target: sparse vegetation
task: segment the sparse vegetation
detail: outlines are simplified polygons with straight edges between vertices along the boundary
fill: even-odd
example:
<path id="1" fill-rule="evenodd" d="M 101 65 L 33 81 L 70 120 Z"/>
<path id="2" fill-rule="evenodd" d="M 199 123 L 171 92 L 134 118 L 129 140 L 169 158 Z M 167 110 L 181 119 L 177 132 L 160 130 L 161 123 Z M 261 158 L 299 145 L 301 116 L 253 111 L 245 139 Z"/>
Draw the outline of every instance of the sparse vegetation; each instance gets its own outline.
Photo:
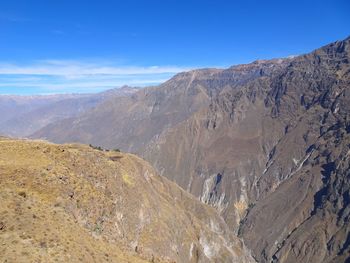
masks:
<path id="1" fill-rule="evenodd" d="M 49 149 L 52 154 L 63 152 L 57 146 L 40 143 L 30 143 L 23 141 L 0 139 L 1 144 L 0 159 L 1 167 L 5 173 L 0 182 L 0 213 L 1 217 L 0 224 L 0 233 L 6 233 L 6 235 L 0 235 L 0 244 L 6 244 L 7 249 L 0 251 L 0 261 L 15 262 L 79 262 L 79 258 L 84 262 L 105 262 L 105 255 L 108 254 L 110 262 L 148 262 L 139 256 L 131 255 L 127 250 L 119 248 L 117 244 L 104 240 L 99 240 L 95 238 L 81 225 L 76 220 L 77 213 L 81 210 L 86 219 L 88 213 L 82 211 L 98 211 L 98 204 L 109 206 L 108 199 L 104 199 L 104 192 L 97 191 L 86 178 L 80 178 L 68 168 L 72 163 L 71 157 L 78 158 L 76 148 L 65 147 L 65 151 L 73 153 L 66 159 L 56 159 L 54 167 L 43 176 L 41 171 L 53 163 L 52 156 L 43 153 L 43 148 Z M 93 226 L 96 234 L 103 234 L 103 227 L 100 222 Z M 81 168 L 93 169 L 94 163 L 87 160 Z M 67 194 L 67 185 L 75 186 Z M 71 198 L 72 192 L 76 195 L 80 199 Z M 62 184 L 62 178 L 66 178 L 65 184 Z M 85 251 L 93 251 L 93 260 L 91 254 Z M 98 174 L 96 169 L 92 174 Z M 60 175 L 52 177 L 53 173 Z M 31 245 L 24 245 L 24 241 Z M 99 151 L 103 148 L 96 147 Z M 96 220 L 92 217 L 89 221 Z M 80 162 L 84 159 L 75 160 Z"/>
<path id="2" fill-rule="evenodd" d="M 91 144 L 89 144 L 90 147 L 96 150 L 103 151 L 105 150 L 103 148 L 99 146 L 95 146 Z"/>
<path id="3" fill-rule="evenodd" d="M 106 149 L 100 146 L 95 146 L 91 144 L 89 144 L 89 148 L 90 147 L 96 150 L 108 152 L 111 150 L 107 149 Z M 115 148 L 111 151 L 117 152 L 121 152 L 122 151 L 118 148 Z"/>
<path id="4" fill-rule="evenodd" d="M 255 203 L 249 203 L 247 211 L 247 215 L 248 213 L 255 205 Z"/>
<path id="5" fill-rule="evenodd" d="M 102 232 L 102 225 L 98 223 L 95 224 L 94 232 L 98 233 L 96 234 L 101 234 Z"/>
<path id="6" fill-rule="evenodd" d="M 242 236 L 242 230 L 243 226 L 246 221 L 247 216 L 252 208 L 255 206 L 255 203 L 249 203 L 247 208 L 246 211 L 245 216 L 239 221 L 238 230 L 237 232 L 238 236 Z"/>

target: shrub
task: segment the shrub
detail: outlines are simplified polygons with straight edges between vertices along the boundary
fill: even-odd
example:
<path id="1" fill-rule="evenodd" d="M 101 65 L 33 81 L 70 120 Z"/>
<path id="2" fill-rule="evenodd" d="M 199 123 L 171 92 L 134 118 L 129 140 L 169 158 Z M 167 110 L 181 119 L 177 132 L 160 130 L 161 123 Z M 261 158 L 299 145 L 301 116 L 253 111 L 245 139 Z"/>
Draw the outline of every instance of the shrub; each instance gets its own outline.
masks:
<path id="1" fill-rule="evenodd" d="M 90 147 L 96 150 L 103 151 L 105 150 L 103 148 L 99 146 L 95 146 L 91 144 L 89 144 Z"/>

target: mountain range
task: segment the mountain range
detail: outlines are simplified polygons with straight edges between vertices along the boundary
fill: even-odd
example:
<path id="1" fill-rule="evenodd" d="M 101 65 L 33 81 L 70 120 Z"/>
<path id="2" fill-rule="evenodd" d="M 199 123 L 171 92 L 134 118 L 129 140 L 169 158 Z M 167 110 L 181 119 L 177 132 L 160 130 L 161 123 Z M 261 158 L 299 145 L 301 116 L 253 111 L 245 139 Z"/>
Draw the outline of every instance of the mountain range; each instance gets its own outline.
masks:
<path id="1" fill-rule="evenodd" d="M 15 95 L 4 95 L 0 96 L 0 110 L 3 114 L 0 117 L 0 134 L 4 134 L 8 136 L 21 137 L 25 137 L 46 126 L 51 123 L 71 117 L 77 116 L 87 110 L 92 108 L 103 101 L 114 97 L 123 96 L 128 96 L 134 92 L 135 92 L 139 89 L 126 86 L 95 94 L 68 94 L 46 95 L 21 96 Z"/>
<path id="2" fill-rule="evenodd" d="M 189 210 L 188 206 L 177 207 L 172 199 L 187 196 L 193 203 L 190 207 L 213 207 L 216 211 L 210 217 L 221 223 L 224 230 L 212 228 L 213 240 L 223 240 L 217 254 L 208 251 L 199 241 L 193 245 L 199 250 L 197 261 L 222 262 L 248 261 L 268 262 L 349 262 L 350 258 L 350 103 L 349 99 L 350 73 L 350 38 L 327 45 L 307 54 L 289 58 L 256 61 L 250 64 L 238 65 L 225 69 L 200 69 L 178 74 L 163 84 L 132 91 L 122 95 L 85 95 L 52 102 L 36 109 L 44 116 L 47 112 L 47 122 L 36 121 L 43 124 L 19 134 L 7 123 L 23 123 L 15 116 L 8 117 L 0 123 L 2 133 L 11 136 L 27 136 L 33 139 L 43 139 L 57 143 L 81 143 L 133 153 L 145 159 L 154 167 L 157 180 L 177 189 L 177 193 L 163 198 L 169 203 L 157 202 L 155 206 L 167 206 L 172 212 Z M 166 256 L 177 262 L 191 262 L 188 252 L 192 239 L 184 244 L 183 250 L 179 249 L 180 239 L 184 237 L 180 223 L 170 227 L 180 231 L 178 240 L 167 243 L 166 247 L 177 246 L 174 252 L 165 253 L 157 243 L 143 243 L 143 247 L 151 248 L 152 253 L 158 249 L 160 258 Z M 64 116 L 58 117 L 50 112 L 56 102 L 69 112 Z M 242 252 L 230 254 L 227 244 L 233 243 Z M 65 107 L 67 100 L 81 101 L 82 107 L 76 101 L 72 110 Z M 193 215 L 203 221 L 208 215 L 198 214 L 198 208 L 194 208 Z M 20 108 L 20 116 L 26 116 L 28 109 Z M 139 205 L 138 201 L 129 201 L 128 206 Z M 38 104 L 45 104 L 45 98 L 38 98 Z M 0 108 L 9 107 L 6 103 L 0 102 Z M 144 178 L 137 177 L 134 181 L 143 182 Z M 173 192 L 167 185 L 166 195 Z M 200 224 L 195 231 L 206 228 Z M 147 192 L 151 190 L 140 189 L 138 193 Z M 159 226 L 169 226 L 159 220 Z M 168 178 L 186 191 L 169 182 Z M 219 254 L 229 256 L 219 259 Z M 165 187 L 155 186 L 157 191 Z"/>

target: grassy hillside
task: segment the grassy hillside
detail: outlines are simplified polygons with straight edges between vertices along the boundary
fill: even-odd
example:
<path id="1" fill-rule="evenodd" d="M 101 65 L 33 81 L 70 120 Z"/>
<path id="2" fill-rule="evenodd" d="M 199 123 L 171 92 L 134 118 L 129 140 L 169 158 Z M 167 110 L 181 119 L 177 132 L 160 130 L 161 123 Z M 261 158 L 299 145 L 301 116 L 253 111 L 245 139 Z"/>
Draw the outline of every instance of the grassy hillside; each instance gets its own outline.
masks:
<path id="1" fill-rule="evenodd" d="M 0 138 L 0 202 L 0 259 L 5 262 L 142 262 L 230 262 L 234 260 L 248 263 L 250 259 L 240 241 L 231 234 L 223 220 L 217 215 L 214 209 L 201 203 L 175 185 L 157 174 L 149 164 L 134 155 L 115 152 L 100 151 L 84 145 L 57 145 L 39 141 L 14 140 Z"/>

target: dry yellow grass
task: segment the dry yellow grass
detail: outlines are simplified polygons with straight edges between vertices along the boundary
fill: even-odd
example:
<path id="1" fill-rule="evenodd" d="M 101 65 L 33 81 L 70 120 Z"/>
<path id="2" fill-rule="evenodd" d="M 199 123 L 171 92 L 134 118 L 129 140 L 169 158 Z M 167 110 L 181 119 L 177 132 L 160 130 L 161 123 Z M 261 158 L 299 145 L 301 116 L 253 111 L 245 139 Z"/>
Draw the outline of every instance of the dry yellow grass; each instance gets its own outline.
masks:
<path id="1" fill-rule="evenodd" d="M 52 144 L 37 142 L 19 141 L 4 139 L 0 140 L 0 185 L 1 189 L 0 196 L 0 256 L 1 262 L 148 262 L 135 253 L 129 251 L 115 243 L 109 242 L 102 238 L 97 238 L 92 235 L 90 230 L 78 224 L 75 211 L 67 211 L 68 206 L 62 206 L 61 202 L 65 202 L 62 193 L 74 190 L 73 185 L 83 193 L 82 197 L 100 197 L 98 192 L 91 184 L 87 184 L 74 173 L 70 172 L 65 166 L 66 159 L 62 158 L 62 162 L 52 158 L 52 155 L 64 155 L 67 151 L 70 157 L 79 156 L 79 150 L 68 146 L 63 148 Z M 82 198 L 83 203 L 87 201 Z M 67 198 L 72 194 L 68 193 Z"/>
<path id="2" fill-rule="evenodd" d="M 224 223 L 217 215 L 214 209 L 199 202 L 172 183 L 156 174 L 152 167 L 140 158 L 130 154 L 98 151 L 84 145 L 58 145 L 40 141 L 15 140 L 0 138 L 0 262 L 198 262 L 208 262 L 213 259 L 225 262 L 244 252 L 242 245 L 230 233 Z M 205 254 L 203 246 L 213 246 L 215 253 L 208 258 Z M 205 237 L 205 244 L 200 240 Z M 215 229 L 211 229 L 214 221 Z"/>

